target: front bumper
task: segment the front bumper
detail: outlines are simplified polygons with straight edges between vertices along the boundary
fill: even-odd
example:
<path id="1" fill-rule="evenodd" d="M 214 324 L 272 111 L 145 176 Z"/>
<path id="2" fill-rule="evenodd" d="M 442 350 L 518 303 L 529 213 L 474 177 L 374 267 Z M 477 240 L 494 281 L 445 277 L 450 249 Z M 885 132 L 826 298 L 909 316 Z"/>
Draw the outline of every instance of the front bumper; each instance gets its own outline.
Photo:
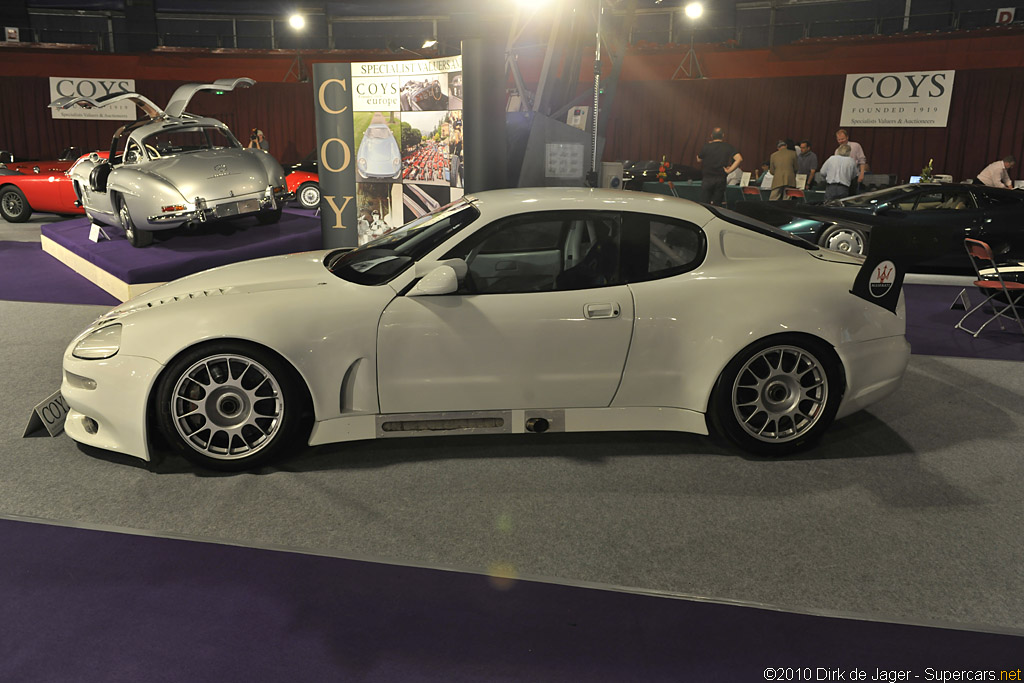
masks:
<path id="1" fill-rule="evenodd" d="M 63 359 L 63 377 L 61 392 L 71 408 L 65 424 L 65 432 L 74 440 L 80 443 L 137 457 L 149 461 L 150 455 L 147 440 L 147 407 L 150 390 L 163 366 L 153 359 L 119 354 L 107 360 L 82 360 L 72 356 L 70 346 Z M 87 429 L 89 419 L 98 427 L 94 430 Z"/>
<path id="2" fill-rule="evenodd" d="M 845 344 L 836 349 L 846 371 L 847 387 L 836 417 L 840 418 L 858 411 L 882 399 L 896 391 L 901 381 L 910 358 L 910 344 L 903 335 Z"/>

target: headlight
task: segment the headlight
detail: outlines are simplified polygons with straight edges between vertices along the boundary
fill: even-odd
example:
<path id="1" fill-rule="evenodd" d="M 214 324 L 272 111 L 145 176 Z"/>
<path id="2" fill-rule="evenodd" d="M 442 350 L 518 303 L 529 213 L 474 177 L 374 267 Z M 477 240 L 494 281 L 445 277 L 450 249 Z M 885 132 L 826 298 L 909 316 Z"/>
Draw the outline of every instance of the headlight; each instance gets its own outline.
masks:
<path id="1" fill-rule="evenodd" d="M 119 351 L 121 336 L 122 324 L 116 323 L 99 329 L 85 336 L 75 347 L 72 355 L 77 358 L 92 360 L 105 359 L 113 356 Z"/>
<path id="2" fill-rule="evenodd" d="M 365 158 L 358 158 L 357 161 L 358 168 L 362 171 L 365 171 L 367 167 L 367 162 Z"/>

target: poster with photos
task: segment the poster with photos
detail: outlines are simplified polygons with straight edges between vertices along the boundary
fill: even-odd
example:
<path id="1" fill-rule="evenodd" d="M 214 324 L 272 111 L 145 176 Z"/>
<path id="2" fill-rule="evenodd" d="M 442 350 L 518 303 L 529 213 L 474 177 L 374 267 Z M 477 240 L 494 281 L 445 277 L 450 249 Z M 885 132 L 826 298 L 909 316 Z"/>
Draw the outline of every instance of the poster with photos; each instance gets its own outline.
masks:
<path id="1" fill-rule="evenodd" d="M 373 240 L 418 217 L 431 212 L 461 197 L 464 191 L 462 68 L 461 56 L 434 59 L 394 62 L 352 63 L 352 95 L 355 159 L 358 245 Z"/>

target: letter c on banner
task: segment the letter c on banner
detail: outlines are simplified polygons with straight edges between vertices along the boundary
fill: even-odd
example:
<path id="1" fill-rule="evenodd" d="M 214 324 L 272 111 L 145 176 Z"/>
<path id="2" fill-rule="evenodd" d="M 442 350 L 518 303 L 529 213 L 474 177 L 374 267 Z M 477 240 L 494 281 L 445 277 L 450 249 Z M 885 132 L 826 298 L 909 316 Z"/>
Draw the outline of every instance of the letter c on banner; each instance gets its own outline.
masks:
<path id="1" fill-rule="evenodd" d="M 862 81 L 867 80 L 868 82 L 873 84 L 874 79 L 870 76 L 862 76 L 854 81 L 851 90 L 855 98 L 862 99 L 866 98 L 870 96 L 870 92 L 866 95 L 862 95 L 858 93 L 858 86 Z"/>
<path id="2" fill-rule="evenodd" d="M 349 147 L 345 141 L 338 138 L 329 138 L 323 142 L 320 151 L 320 159 L 325 169 L 331 172 L 339 172 L 344 170 L 349 166 L 351 158 L 351 152 Z M 327 147 L 332 142 L 336 142 L 340 144 L 344 151 L 344 162 L 340 167 L 336 168 L 331 167 L 327 161 Z"/>
<path id="3" fill-rule="evenodd" d="M 318 101 L 323 111 L 332 114 L 340 114 L 348 109 L 348 105 L 338 110 L 334 110 L 329 108 L 326 102 L 325 93 L 327 86 L 332 83 L 340 84 L 343 90 L 347 90 L 347 85 L 345 80 L 341 79 L 326 79 L 320 86 L 318 94 Z"/>

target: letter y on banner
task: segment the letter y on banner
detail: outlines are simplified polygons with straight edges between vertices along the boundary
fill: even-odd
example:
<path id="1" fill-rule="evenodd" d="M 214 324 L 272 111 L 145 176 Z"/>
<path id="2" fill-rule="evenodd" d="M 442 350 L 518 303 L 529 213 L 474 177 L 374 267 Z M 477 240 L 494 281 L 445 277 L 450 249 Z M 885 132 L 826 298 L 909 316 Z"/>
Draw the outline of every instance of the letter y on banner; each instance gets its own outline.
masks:
<path id="1" fill-rule="evenodd" d="M 347 63 L 314 63 L 313 70 L 318 168 L 321 193 L 321 228 L 324 248 L 354 247 L 358 244 L 356 204 L 353 200 L 356 193 L 356 178 L 353 156 L 354 133 L 352 116 L 351 65 Z"/>

